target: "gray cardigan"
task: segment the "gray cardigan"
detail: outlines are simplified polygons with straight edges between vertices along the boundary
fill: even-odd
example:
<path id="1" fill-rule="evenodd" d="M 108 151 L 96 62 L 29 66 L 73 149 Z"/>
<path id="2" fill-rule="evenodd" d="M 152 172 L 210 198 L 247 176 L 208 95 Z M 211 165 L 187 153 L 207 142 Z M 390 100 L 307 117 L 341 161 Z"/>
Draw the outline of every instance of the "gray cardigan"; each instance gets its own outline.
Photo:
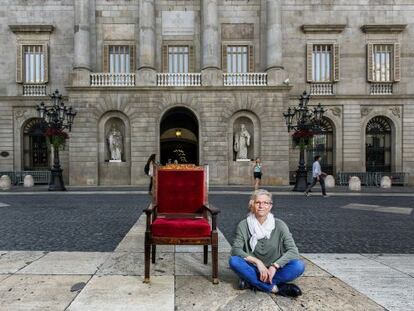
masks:
<path id="1" fill-rule="evenodd" d="M 269 239 L 264 238 L 259 240 L 255 248 L 254 252 L 252 252 L 249 242 L 251 235 L 248 228 L 247 220 L 242 220 L 238 225 L 231 252 L 232 256 L 239 256 L 245 258 L 249 256 L 255 257 L 261 260 L 267 268 L 274 263 L 278 264 L 281 267 L 293 259 L 299 259 L 299 253 L 292 236 L 286 224 L 282 220 L 275 218 L 275 229 L 273 230 Z"/>

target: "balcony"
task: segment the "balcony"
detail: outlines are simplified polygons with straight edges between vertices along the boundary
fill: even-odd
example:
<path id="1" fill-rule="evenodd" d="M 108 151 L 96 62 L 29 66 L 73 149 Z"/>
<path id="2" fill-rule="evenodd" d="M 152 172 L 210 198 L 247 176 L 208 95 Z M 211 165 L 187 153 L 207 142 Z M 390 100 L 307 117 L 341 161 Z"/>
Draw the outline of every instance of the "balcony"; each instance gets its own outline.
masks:
<path id="1" fill-rule="evenodd" d="M 312 83 L 310 86 L 310 94 L 313 95 L 333 95 L 334 93 L 334 84 L 332 83 Z"/>
<path id="2" fill-rule="evenodd" d="M 46 90 L 46 85 L 44 84 L 23 84 L 23 96 L 43 96 L 47 95 Z"/>
<path id="3" fill-rule="evenodd" d="M 225 73 L 223 74 L 224 82 L 224 86 L 266 86 L 267 84 L 267 73 Z"/>
<path id="4" fill-rule="evenodd" d="M 116 86 L 135 86 L 135 73 L 91 73 L 90 77 L 91 81 L 91 86 L 101 87 Z"/>
<path id="5" fill-rule="evenodd" d="M 370 86 L 370 95 L 392 95 L 393 93 L 393 83 L 371 83 Z"/>
<path id="6" fill-rule="evenodd" d="M 201 86 L 201 73 L 158 73 L 157 76 L 157 85 L 165 87 L 168 86 L 185 87 L 190 86 Z"/>

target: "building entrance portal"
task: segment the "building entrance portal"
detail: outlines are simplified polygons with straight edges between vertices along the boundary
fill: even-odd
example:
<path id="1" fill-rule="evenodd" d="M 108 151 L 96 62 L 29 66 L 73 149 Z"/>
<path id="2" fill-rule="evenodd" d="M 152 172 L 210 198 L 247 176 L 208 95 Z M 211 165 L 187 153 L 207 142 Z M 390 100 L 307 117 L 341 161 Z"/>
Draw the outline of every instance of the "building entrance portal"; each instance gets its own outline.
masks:
<path id="1" fill-rule="evenodd" d="M 160 161 L 163 166 L 168 163 L 191 164 L 199 164 L 198 142 L 199 140 L 198 122 L 196 116 L 189 109 L 181 107 L 173 108 L 166 112 L 161 121 L 160 126 Z"/>

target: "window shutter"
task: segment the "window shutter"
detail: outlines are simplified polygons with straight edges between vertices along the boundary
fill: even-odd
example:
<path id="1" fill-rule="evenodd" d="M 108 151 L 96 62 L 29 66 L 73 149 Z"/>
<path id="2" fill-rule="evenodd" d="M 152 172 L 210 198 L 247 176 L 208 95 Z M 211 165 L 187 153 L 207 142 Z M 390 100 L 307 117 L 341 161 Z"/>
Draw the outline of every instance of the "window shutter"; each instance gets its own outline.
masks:
<path id="1" fill-rule="evenodd" d="M 162 48 L 162 71 L 164 72 L 168 72 L 168 45 L 163 45 Z"/>
<path id="2" fill-rule="evenodd" d="M 44 82 L 46 83 L 48 82 L 49 62 L 49 47 L 47 43 L 46 43 L 42 45 L 42 50 L 44 58 Z"/>
<path id="3" fill-rule="evenodd" d="M 21 44 L 17 44 L 16 57 L 16 82 L 18 83 L 22 83 L 23 81 L 23 45 Z"/>
<path id="4" fill-rule="evenodd" d="M 195 72 L 195 58 L 194 47 L 195 46 L 191 45 L 189 47 L 189 65 L 188 63 L 189 68 L 189 72 L 191 73 Z"/>
<path id="5" fill-rule="evenodd" d="M 311 43 L 307 43 L 306 50 L 306 58 L 307 62 L 306 63 L 306 74 L 307 82 L 313 82 L 313 76 L 312 72 L 313 68 L 313 44 Z"/>
<path id="6" fill-rule="evenodd" d="M 367 79 L 369 82 L 373 82 L 374 81 L 373 70 L 373 49 L 374 45 L 372 43 L 368 43 L 367 46 Z"/>
<path id="7" fill-rule="evenodd" d="M 109 72 L 109 45 L 104 45 L 103 50 L 103 72 Z"/>
<path id="8" fill-rule="evenodd" d="M 222 70 L 223 72 L 227 72 L 227 45 L 222 45 Z"/>
<path id="9" fill-rule="evenodd" d="M 333 81 L 335 82 L 339 81 L 340 77 L 340 60 L 339 45 L 337 44 L 333 44 Z"/>
<path id="10" fill-rule="evenodd" d="M 394 77 L 394 82 L 399 82 L 400 80 L 400 45 L 399 43 L 395 43 L 394 46 L 394 59 L 393 63 Z"/>
<path id="11" fill-rule="evenodd" d="M 135 66 L 136 52 L 135 45 L 131 45 L 129 46 L 130 56 L 130 69 L 131 73 L 134 73 L 136 69 Z"/>
<path id="12" fill-rule="evenodd" d="M 254 58 L 254 47 L 253 45 L 249 45 L 248 48 L 248 54 L 249 68 L 249 72 L 254 72 L 255 68 L 254 70 L 255 65 Z"/>

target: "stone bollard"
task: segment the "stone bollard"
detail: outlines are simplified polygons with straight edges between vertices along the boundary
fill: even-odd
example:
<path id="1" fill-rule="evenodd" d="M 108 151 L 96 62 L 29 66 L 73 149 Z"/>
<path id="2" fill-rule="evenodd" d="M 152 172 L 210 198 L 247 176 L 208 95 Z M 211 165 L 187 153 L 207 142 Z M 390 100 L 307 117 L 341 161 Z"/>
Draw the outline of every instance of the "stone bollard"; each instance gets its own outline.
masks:
<path id="1" fill-rule="evenodd" d="M 391 178 L 387 176 L 383 176 L 381 179 L 381 180 L 380 184 L 381 188 L 387 189 L 385 188 L 391 188 L 392 184 L 392 182 Z"/>
<path id="2" fill-rule="evenodd" d="M 32 176 L 33 175 L 26 175 L 24 178 L 24 187 L 33 187 L 34 185 L 34 180 Z"/>
<path id="3" fill-rule="evenodd" d="M 335 186 L 335 178 L 331 175 L 327 175 L 325 178 L 325 184 L 326 188 L 334 188 Z"/>
<path id="4" fill-rule="evenodd" d="M 360 191 L 361 189 L 361 183 L 360 179 L 356 176 L 352 176 L 349 180 L 349 190 L 354 191 Z"/>
<path id="5" fill-rule="evenodd" d="M 3 190 L 9 190 L 11 187 L 11 180 L 9 176 L 8 175 L 4 175 L 0 177 L 0 189 Z"/>

